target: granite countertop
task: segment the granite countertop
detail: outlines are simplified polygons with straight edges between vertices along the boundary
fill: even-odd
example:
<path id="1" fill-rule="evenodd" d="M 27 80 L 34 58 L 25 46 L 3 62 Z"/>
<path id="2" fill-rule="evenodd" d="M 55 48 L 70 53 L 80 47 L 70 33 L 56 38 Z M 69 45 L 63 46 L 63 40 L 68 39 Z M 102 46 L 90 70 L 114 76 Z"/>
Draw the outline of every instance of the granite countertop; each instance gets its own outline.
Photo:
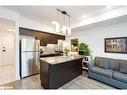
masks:
<path id="1" fill-rule="evenodd" d="M 42 53 L 42 55 L 54 54 L 56 53 L 54 52 L 49 52 L 51 53 L 47 52 L 43 52 L 45 53 Z"/>
<path id="2" fill-rule="evenodd" d="M 69 61 L 78 59 L 86 57 L 82 55 L 70 55 L 68 56 L 58 56 L 50 57 L 40 58 L 40 60 L 45 61 L 47 63 L 52 64 L 50 65 L 58 64 Z"/>

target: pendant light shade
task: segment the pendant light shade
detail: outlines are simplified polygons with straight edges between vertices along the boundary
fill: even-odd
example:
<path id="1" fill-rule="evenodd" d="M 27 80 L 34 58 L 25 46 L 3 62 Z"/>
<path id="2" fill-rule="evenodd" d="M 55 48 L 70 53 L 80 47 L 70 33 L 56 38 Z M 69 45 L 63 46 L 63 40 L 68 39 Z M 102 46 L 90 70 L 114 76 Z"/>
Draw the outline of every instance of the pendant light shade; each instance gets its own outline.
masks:
<path id="1" fill-rule="evenodd" d="M 66 11 L 64 11 L 57 9 L 57 17 L 56 21 L 53 21 L 52 24 L 55 24 L 56 28 L 56 32 L 60 32 L 60 30 L 62 30 L 62 34 L 63 32 L 65 35 L 65 33 L 69 35 L 71 34 L 71 30 L 70 23 L 70 15 L 68 15 Z M 59 11 L 61 13 L 63 17 L 62 16 L 61 19 L 63 18 L 63 22 L 61 23 L 60 24 L 59 15 Z M 67 19 L 68 17 L 69 19 Z M 67 17 L 67 18 L 66 19 L 66 17 Z"/>
<path id="2" fill-rule="evenodd" d="M 71 35 L 71 29 L 72 28 L 68 27 L 68 35 Z"/>
<path id="3" fill-rule="evenodd" d="M 57 21 L 53 21 L 52 24 L 55 24 L 56 28 L 56 32 L 60 32 L 60 26 L 58 22 Z"/>
<path id="4" fill-rule="evenodd" d="M 67 28 L 65 27 L 67 26 L 63 25 L 62 30 L 63 33 L 66 33 Z"/>

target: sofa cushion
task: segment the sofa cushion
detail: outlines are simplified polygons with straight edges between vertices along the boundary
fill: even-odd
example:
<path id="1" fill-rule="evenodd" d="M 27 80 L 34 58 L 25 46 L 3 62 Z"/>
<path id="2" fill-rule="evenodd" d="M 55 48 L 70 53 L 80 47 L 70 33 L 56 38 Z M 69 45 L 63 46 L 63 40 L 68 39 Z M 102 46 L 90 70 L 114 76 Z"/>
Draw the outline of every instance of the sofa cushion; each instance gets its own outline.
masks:
<path id="1" fill-rule="evenodd" d="M 122 82 L 127 83 L 127 74 L 125 74 L 115 71 L 113 74 L 113 78 L 117 80 Z"/>
<path id="2" fill-rule="evenodd" d="M 109 69 L 109 67 L 110 59 L 109 61 L 110 58 L 97 57 L 95 57 L 95 65 L 102 68 Z"/>
<path id="3" fill-rule="evenodd" d="M 111 78 L 112 78 L 113 70 L 109 69 L 104 69 L 96 66 L 90 70 L 92 71 L 92 72 L 97 74 Z"/>
<path id="4" fill-rule="evenodd" d="M 110 59 L 109 68 L 110 69 L 117 71 L 119 70 L 119 64 L 120 60 L 116 59 Z"/>
<path id="5" fill-rule="evenodd" d="M 127 61 L 125 60 L 121 60 L 119 66 L 119 72 L 127 74 Z"/>

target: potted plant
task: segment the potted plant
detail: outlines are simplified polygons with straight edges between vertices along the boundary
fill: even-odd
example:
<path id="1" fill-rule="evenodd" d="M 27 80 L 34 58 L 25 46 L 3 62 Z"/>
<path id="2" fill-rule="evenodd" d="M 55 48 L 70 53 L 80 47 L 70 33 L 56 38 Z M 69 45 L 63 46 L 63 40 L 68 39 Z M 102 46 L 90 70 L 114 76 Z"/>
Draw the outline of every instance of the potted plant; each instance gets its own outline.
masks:
<path id="1" fill-rule="evenodd" d="M 70 50 L 68 47 L 64 47 L 65 54 L 68 55 L 68 54 Z"/>
<path id="2" fill-rule="evenodd" d="M 88 45 L 84 43 L 80 43 L 79 46 L 79 54 L 82 55 L 90 56 L 91 55 L 91 51 Z"/>

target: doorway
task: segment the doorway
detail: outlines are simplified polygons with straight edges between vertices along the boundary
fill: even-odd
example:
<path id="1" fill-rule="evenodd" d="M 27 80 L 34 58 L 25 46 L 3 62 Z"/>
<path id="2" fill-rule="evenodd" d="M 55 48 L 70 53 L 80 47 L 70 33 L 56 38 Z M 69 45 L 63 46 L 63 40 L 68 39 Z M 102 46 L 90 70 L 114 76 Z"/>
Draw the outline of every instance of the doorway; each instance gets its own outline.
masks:
<path id="1" fill-rule="evenodd" d="M 15 79 L 15 35 L 16 29 L 15 25 L 16 26 L 14 21 L 11 21 L 6 19 L 0 18 L 0 85 L 10 82 L 14 81 Z"/>

